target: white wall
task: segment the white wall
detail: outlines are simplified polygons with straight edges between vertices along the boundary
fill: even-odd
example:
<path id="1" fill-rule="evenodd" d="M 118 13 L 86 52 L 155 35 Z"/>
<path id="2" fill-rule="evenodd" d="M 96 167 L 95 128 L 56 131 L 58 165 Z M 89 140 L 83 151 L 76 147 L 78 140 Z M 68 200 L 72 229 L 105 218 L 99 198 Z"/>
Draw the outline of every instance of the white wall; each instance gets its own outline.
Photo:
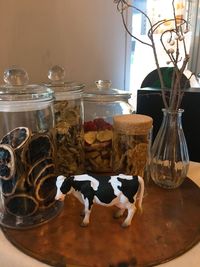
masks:
<path id="1" fill-rule="evenodd" d="M 0 83 L 4 82 L 2 78 L 4 69 L 11 65 L 18 65 L 24 68 L 28 71 L 31 82 L 40 82 L 47 81 L 47 71 L 53 65 L 57 64 L 62 66 L 66 69 L 67 75 L 67 80 L 74 80 L 83 82 L 89 85 L 98 79 L 111 79 L 114 86 L 122 89 L 124 85 L 125 57 L 125 33 L 122 24 L 120 15 L 117 11 L 113 0 L 10 0 L 2 0 L 0 6 Z"/>

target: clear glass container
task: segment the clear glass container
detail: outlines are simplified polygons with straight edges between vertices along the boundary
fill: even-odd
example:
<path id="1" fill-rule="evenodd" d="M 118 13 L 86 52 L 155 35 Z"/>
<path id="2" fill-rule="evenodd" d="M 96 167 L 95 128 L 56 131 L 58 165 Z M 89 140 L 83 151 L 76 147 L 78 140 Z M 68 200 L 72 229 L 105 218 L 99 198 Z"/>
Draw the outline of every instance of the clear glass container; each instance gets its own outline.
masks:
<path id="1" fill-rule="evenodd" d="M 131 94 L 125 91 L 111 88 L 111 81 L 107 80 L 100 80 L 96 82 L 96 88 L 89 89 L 85 90 L 84 95 L 84 136 L 85 158 L 85 166 L 86 170 L 90 172 L 99 173 L 112 172 L 112 166 L 111 161 L 112 151 L 113 129 L 113 118 L 115 115 L 128 114 L 132 113 L 132 107 L 129 103 L 129 99 L 131 98 Z"/>
<path id="2" fill-rule="evenodd" d="M 80 174 L 84 172 L 84 156 L 83 133 L 83 102 L 82 95 L 83 89 L 85 85 L 80 83 L 74 82 L 68 82 L 64 81 L 65 75 L 65 71 L 62 67 L 55 65 L 48 72 L 48 77 L 51 82 L 47 86 L 53 89 L 55 98 L 54 104 L 55 122 L 56 145 L 57 147 L 56 171 L 57 175 L 63 175 L 67 176 L 69 175 Z"/>
<path id="3" fill-rule="evenodd" d="M 56 179 L 55 172 L 55 143 L 53 130 L 54 126 L 53 99 L 53 92 L 51 89 L 37 85 L 28 85 L 28 75 L 24 69 L 11 68 L 4 71 L 4 80 L 7 84 L 0 86 L 0 118 L 1 122 L 0 135 L 0 224 L 6 227 L 15 228 L 19 229 L 32 227 L 43 223 L 56 216 L 62 207 L 62 203 L 55 201 L 56 187 L 55 183 Z"/>
<path id="4" fill-rule="evenodd" d="M 116 173 L 121 173 L 131 175 L 139 175 L 143 177 L 145 175 L 150 158 L 151 137 L 152 131 L 152 123 L 153 121 L 151 117 L 145 115 L 135 114 L 128 115 L 122 115 L 114 117 L 114 126 L 113 149 L 113 158 L 112 156 L 113 171 Z"/>
<path id="5" fill-rule="evenodd" d="M 187 176 L 189 165 L 189 158 L 188 149 L 184 133 L 182 126 L 182 115 L 184 111 L 182 108 L 177 111 L 171 111 L 167 109 L 163 109 L 163 120 L 160 128 L 152 146 L 150 167 L 151 177 L 156 184 L 161 187 L 168 189 L 173 189 L 179 187 L 183 182 Z"/>

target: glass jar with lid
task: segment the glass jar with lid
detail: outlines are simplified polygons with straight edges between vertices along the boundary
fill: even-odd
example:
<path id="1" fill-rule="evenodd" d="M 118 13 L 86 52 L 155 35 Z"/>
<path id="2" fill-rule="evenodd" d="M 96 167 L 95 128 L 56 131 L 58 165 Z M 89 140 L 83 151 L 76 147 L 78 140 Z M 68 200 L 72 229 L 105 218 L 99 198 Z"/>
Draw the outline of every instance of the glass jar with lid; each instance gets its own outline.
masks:
<path id="1" fill-rule="evenodd" d="M 112 162 L 111 164 L 112 152 L 113 128 L 113 118 L 115 115 L 130 114 L 132 113 L 132 107 L 129 103 L 129 99 L 131 98 L 131 93 L 122 90 L 111 88 L 111 80 L 100 80 L 95 82 L 96 84 L 96 88 L 88 89 L 84 91 L 84 137 L 85 159 L 85 167 L 87 171 L 97 173 L 101 173 L 112 172 Z"/>
<path id="2" fill-rule="evenodd" d="M 0 118 L 1 122 L 0 135 L 0 224 L 7 227 L 14 228 L 28 228 L 43 223 L 56 216 L 61 209 L 62 204 L 55 201 L 56 188 L 55 161 L 55 143 L 53 130 L 54 128 L 53 97 L 53 91 L 43 86 L 35 85 L 28 85 L 28 76 L 25 70 L 16 68 L 9 68 L 4 73 L 4 80 L 7 84 L 0 86 Z"/>
<path id="3" fill-rule="evenodd" d="M 57 151 L 56 168 L 57 175 L 61 174 L 67 176 L 69 175 L 80 174 L 84 172 L 84 157 L 83 134 L 83 106 L 82 93 L 84 86 L 84 84 L 76 82 L 68 82 L 64 81 L 65 75 L 65 70 L 61 67 L 55 64 L 48 72 L 48 77 L 51 82 L 45 85 L 53 89 L 55 98 L 54 104 L 55 122 L 55 130 Z"/>

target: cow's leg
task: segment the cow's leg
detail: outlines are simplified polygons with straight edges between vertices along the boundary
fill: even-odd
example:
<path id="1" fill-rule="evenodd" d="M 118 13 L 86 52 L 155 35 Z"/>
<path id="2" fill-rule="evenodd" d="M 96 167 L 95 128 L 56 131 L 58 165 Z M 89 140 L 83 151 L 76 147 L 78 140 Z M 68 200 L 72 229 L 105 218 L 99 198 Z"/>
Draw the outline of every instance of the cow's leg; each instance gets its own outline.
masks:
<path id="1" fill-rule="evenodd" d="M 125 220 L 122 225 L 122 227 L 127 227 L 131 225 L 131 222 L 134 215 L 136 211 L 136 209 L 135 204 L 129 204 L 127 208 L 128 212 L 128 214 Z"/>
<path id="2" fill-rule="evenodd" d="M 85 202 L 84 217 L 83 222 L 82 220 L 81 226 L 86 227 L 89 223 L 90 216 L 92 205 L 90 205 L 89 201 L 86 197 Z"/>
<path id="3" fill-rule="evenodd" d="M 122 216 L 123 216 L 125 209 L 122 209 L 122 208 L 118 210 L 114 213 L 114 218 L 118 219 L 119 218 Z"/>

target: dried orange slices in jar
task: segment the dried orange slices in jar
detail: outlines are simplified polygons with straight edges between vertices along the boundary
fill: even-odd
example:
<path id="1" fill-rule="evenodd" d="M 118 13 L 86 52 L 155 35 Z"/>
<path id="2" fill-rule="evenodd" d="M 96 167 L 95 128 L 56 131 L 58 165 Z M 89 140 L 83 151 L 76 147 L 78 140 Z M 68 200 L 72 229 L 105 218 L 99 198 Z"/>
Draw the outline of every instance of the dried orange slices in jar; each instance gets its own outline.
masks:
<path id="1" fill-rule="evenodd" d="M 54 153 L 55 153 L 53 144 L 49 135 L 47 134 L 35 134 L 31 133 L 31 130 L 26 127 L 17 127 L 5 135 L 0 141 L 0 176 L 2 189 L 2 193 L 5 199 L 6 210 L 12 215 L 17 216 L 30 216 L 37 212 L 38 208 L 47 208 L 55 202 L 54 198 L 56 193 L 55 180 L 56 179 L 55 174 Z"/>

